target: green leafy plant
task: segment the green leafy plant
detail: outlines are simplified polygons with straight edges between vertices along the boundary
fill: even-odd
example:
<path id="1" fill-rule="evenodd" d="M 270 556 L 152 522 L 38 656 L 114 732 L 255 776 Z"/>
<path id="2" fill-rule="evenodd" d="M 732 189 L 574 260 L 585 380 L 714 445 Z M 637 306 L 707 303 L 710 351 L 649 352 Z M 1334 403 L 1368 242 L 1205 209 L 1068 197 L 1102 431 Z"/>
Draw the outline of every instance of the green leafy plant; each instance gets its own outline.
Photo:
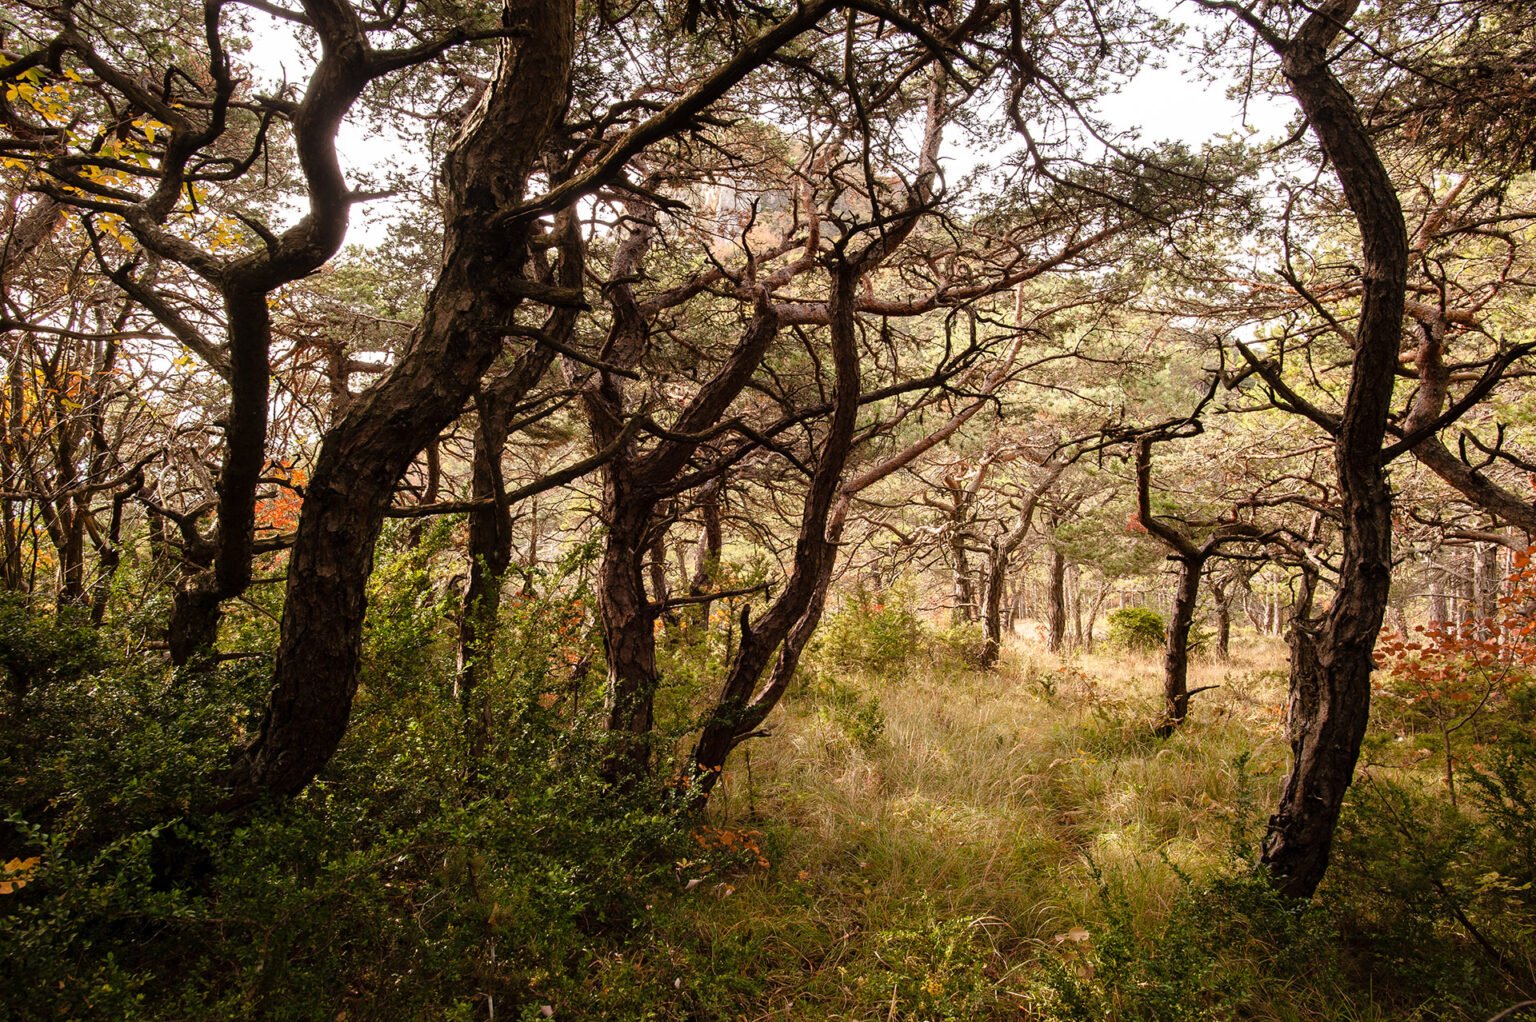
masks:
<path id="1" fill-rule="evenodd" d="M 1108 642 L 1112 647 L 1138 652 L 1152 652 L 1161 648 L 1165 640 L 1166 622 L 1162 615 L 1147 608 L 1128 607 L 1113 611 L 1108 616 Z"/>

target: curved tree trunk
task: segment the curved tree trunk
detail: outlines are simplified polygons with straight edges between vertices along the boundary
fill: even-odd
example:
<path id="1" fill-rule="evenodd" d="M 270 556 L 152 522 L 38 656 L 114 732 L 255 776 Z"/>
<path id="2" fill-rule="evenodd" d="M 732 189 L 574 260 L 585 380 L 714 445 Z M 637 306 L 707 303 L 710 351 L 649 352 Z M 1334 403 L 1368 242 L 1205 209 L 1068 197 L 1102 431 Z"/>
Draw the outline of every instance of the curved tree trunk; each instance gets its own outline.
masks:
<path id="1" fill-rule="evenodd" d="M 1373 649 L 1386 607 L 1391 575 L 1391 498 L 1382 464 L 1382 449 L 1400 346 L 1406 282 L 1407 240 L 1400 203 L 1351 97 L 1330 71 L 1327 50 L 1354 13 L 1359 0 L 1330 0 L 1308 17 L 1293 39 L 1281 47 L 1283 73 L 1336 173 L 1359 226 L 1363 247 L 1362 294 L 1352 372 L 1337 430 L 1336 461 L 1342 515 L 1343 553 L 1338 591 L 1316 632 L 1299 620 L 1294 634 L 1289 725 L 1294 762 L 1264 841 L 1262 860 L 1283 894 L 1300 898 L 1311 897 L 1326 870 L 1339 812 L 1351 781 L 1368 720 Z"/>
<path id="2" fill-rule="evenodd" d="M 564 106 L 574 42 L 574 6 L 562 3 L 525 8 L 527 36 L 503 46 L 493 83 L 448 158 L 445 174 L 448 205 L 443 269 L 412 341 L 384 380 L 352 402 L 324 438 L 307 494 L 291 558 L 273 690 L 260 734 L 235 768 L 233 806 L 264 792 L 291 794 L 301 790 L 331 758 L 345 731 L 357 682 L 366 587 L 376 540 L 399 478 L 419 451 L 459 414 L 515 324 L 514 313 L 528 287 L 523 277 L 533 219 L 506 223 L 495 214 L 516 207 Z"/>
<path id="3" fill-rule="evenodd" d="M 782 592 L 753 629 L 743 609 L 741 641 L 712 714 L 701 731 L 693 752 L 692 800 L 700 808 L 717 782 L 730 751 L 757 731 L 787 689 L 805 646 L 820 621 L 841 535 L 847 498 L 840 500 L 838 490 L 853 443 L 861 389 L 858 359 L 855 293 L 861 274 L 857 267 L 841 264 L 835 268 L 829 305 L 832 362 L 834 367 L 833 411 L 805 499 L 791 574 Z M 777 658 L 768 679 L 754 695 L 754 689 L 777 649 Z"/>

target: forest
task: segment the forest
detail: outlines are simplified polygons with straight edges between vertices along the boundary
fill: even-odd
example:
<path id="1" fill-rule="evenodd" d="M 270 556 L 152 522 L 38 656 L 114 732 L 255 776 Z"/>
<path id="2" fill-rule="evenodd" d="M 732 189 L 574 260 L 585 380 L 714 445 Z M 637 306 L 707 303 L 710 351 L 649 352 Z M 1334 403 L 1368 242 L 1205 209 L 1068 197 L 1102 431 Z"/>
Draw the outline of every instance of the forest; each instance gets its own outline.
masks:
<path id="1" fill-rule="evenodd" d="M 0 1019 L 837 1020 L 1536 1020 L 1536 248 L 1536 5 L 1511 0 L 5 0 L 0 28 Z M 1155 75 L 1184 76 L 1184 93 L 1156 93 Z"/>

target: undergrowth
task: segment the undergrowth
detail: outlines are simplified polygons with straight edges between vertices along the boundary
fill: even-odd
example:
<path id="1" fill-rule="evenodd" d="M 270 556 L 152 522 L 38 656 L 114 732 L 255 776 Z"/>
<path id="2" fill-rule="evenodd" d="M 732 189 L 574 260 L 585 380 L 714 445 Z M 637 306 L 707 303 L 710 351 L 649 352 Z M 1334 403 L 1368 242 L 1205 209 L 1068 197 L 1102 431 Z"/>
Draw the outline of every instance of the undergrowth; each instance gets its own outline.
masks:
<path id="1" fill-rule="evenodd" d="M 1283 650 L 1253 642 L 1231 663 L 1199 659 L 1191 686 L 1212 685 L 1173 738 L 1157 739 L 1156 661 L 1121 652 L 1065 659 L 1012 650 L 995 673 L 970 668 L 961 642 L 931 633 L 905 611 L 866 597 L 835 617 L 765 739 L 737 750 L 704 820 L 687 817 L 660 786 L 617 799 L 600 776 L 599 677 L 580 572 L 554 571 L 506 609 L 494 665 L 468 710 L 490 737 L 477 743 L 451 690 L 453 655 L 429 539 L 382 562 L 353 725 L 337 759 L 300 798 L 230 818 L 214 812 L 227 752 L 253 733 L 269 663 L 255 655 L 169 673 L 113 635 L 44 629 L 21 606 L 4 609 L 6 663 L 56 663 L 13 688 L 0 739 L 8 822 L 0 833 L 0 930 L 5 1018 L 907 1020 L 1483 1019 L 1531 991 L 1536 940 L 1536 752 L 1517 701 L 1497 751 L 1464 768 L 1454 806 L 1433 767 L 1392 755 L 1389 734 L 1353 792 L 1321 899 L 1303 907 L 1280 901 L 1251 865 L 1288 759 L 1281 728 Z M 679 627 L 664 660 L 679 715 L 708 693 L 720 653 Z M 230 634 L 260 644 L 260 622 L 240 622 Z"/>

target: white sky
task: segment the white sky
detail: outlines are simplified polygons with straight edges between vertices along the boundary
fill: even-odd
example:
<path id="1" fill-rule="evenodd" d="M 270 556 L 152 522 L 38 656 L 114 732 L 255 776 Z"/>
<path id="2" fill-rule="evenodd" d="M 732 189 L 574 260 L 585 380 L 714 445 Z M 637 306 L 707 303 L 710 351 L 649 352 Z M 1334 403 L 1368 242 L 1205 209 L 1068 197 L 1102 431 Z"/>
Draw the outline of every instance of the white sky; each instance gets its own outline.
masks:
<path id="1" fill-rule="evenodd" d="M 1209 80 L 1182 48 L 1163 52 L 1160 66 L 1147 66 L 1117 94 L 1103 99 L 1098 109 L 1113 127 L 1138 130 L 1144 143 L 1175 139 L 1195 148 L 1226 135 L 1277 137 L 1295 114 L 1294 103 L 1269 97 L 1251 97 L 1247 103 L 1227 97 L 1229 82 Z M 297 44 L 292 26 L 268 21 L 259 14 L 253 16 L 252 48 L 247 56 L 267 85 L 274 84 L 286 75 L 302 82 L 309 65 Z M 354 118 L 343 125 L 339 138 L 344 168 L 366 170 L 387 162 L 411 168 L 417 161 L 394 140 L 374 137 Z M 367 246 L 383 240 L 394 205 L 386 200 L 355 207 L 346 242 Z M 1175 8 L 1165 0 L 1151 0 L 1162 14 L 1193 27 L 1183 8 Z M 965 152 L 948 152 L 943 157 L 951 168 L 961 169 L 969 161 Z M 424 166 L 419 173 L 433 172 Z"/>

